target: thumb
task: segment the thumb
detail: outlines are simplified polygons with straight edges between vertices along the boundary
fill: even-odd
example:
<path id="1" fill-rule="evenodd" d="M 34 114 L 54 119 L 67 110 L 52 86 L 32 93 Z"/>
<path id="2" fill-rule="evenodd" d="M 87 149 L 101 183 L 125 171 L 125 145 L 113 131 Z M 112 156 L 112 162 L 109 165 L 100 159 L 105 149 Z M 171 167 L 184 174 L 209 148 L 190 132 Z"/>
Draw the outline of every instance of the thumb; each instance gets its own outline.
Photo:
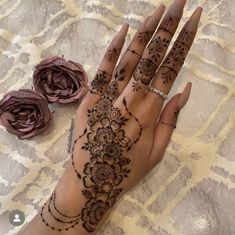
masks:
<path id="1" fill-rule="evenodd" d="M 162 160 L 164 154 L 172 136 L 173 131 L 176 126 L 177 121 L 180 110 L 184 107 L 188 100 L 190 95 L 192 84 L 188 83 L 181 94 L 180 92 L 170 99 L 163 109 L 160 115 L 160 117 L 156 125 L 152 150 L 150 156 L 150 163 L 151 167 L 153 167 Z"/>

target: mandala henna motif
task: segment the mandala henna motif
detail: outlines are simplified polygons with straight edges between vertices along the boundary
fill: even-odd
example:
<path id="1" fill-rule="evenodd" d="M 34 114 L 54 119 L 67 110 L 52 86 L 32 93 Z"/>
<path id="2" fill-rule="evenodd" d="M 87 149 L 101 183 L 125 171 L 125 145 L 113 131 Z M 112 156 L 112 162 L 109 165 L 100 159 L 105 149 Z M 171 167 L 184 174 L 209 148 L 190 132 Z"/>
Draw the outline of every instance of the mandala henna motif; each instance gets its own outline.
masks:
<path id="1" fill-rule="evenodd" d="M 132 84 L 133 90 L 133 91 L 137 91 L 141 89 L 141 84 L 138 82 L 140 82 L 145 85 L 148 85 L 151 81 L 155 74 L 157 67 L 158 66 L 149 59 L 146 59 L 142 58 L 139 63 L 135 72 L 133 76 L 135 81 L 137 81 Z"/>

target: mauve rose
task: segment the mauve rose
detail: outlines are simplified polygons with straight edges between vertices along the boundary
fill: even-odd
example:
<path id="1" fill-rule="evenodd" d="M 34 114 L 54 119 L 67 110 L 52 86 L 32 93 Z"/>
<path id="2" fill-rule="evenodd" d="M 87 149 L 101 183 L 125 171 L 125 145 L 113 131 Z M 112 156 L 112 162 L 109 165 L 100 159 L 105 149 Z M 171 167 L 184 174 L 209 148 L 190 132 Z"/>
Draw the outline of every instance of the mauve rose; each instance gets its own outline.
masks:
<path id="1" fill-rule="evenodd" d="M 37 92 L 30 89 L 21 89 L 17 91 L 11 91 L 5 94 L 0 102 L 0 124 L 5 127 L 7 131 L 15 135 L 20 139 L 26 139 L 38 135 L 47 130 L 52 123 L 53 119 L 52 115 L 48 107 L 48 103 L 44 96 Z"/>
<path id="2" fill-rule="evenodd" d="M 38 65 L 35 66 L 35 70 L 33 74 L 33 80 L 34 88 L 45 96 L 48 102 L 51 103 L 59 102 L 60 103 L 70 103 L 76 101 L 81 101 L 85 94 L 87 93 L 88 89 L 87 82 L 88 84 L 88 77 L 86 72 L 81 64 L 71 61 L 67 61 L 63 58 L 57 56 L 51 57 L 41 61 Z"/>

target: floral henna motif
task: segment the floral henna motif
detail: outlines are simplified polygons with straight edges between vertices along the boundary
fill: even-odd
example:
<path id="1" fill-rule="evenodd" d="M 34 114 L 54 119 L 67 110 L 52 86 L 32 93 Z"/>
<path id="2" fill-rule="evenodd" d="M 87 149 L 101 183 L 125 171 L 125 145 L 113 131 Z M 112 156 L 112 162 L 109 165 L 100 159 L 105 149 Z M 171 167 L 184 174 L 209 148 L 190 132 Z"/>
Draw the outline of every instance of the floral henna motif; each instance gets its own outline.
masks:
<path id="1" fill-rule="evenodd" d="M 109 82 L 109 79 L 111 75 L 104 71 L 100 70 L 98 70 L 97 74 L 96 74 L 94 79 L 91 83 L 91 87 L 90 92 L 93 93 L 101 95 L 103 95 L 104 91 L 106 87 Z"/>
<path id="2" fill-rule="evenodd" d="M 165 52 L 170 42 L 171 41 L 165 38 L 161 38 L 163 37 L 159 36 L 155 38 L 154 38 L 150 43 L 147 48 L 147 51 L 150 56 L 151 54 L 151 59 L 152 59 L 154 63 L 159 64 L 164 52 Z"/>
<path id="3" fill-rule="evenodd" d="M 108 88 L 103 97 L 92 109 L 88 110 L 88 120 L 89 130 L 87 134 L 87 141 L 83 144 L 82 149 L 90 152 L 90 160 L 85 165 L 82 178 L 84 187 L 82 192 L 87 201 L 82 211 L 81 219 L 83 223 L 83 227 L 89 232 L 93 232 L 105 213 L 113 206 L 123 189 L 119 186 L 125 177 L 126 179 L 131 171 L 128 167 L 130 160 L 124 156 L 130 148 L 137 142 L 142 132 L 140 131 L 139 137 L 132 144 L 130 139 L 126 134 L 123 128 L 129 119 L 123 116 L 118 108 L 113 107 L 112 103 L 116 96 L 118 88 L 117 81 L 113 81 Z M 126 71 L 124 69 L 118 72 L 116 78 L 118 80 L 117 78 Z M 128 111 L 129 116 L 134 119 L 139 123 L 137 118 L 136 118 Z M 124 104 L 127 110 L 127 104 L 125 100 Z"/>
<path id="4" fill-rule="evenodd" d="M 132 84 L 133 90 L 133 91 L 137 91 L 141 89 L 141 85 L 139 82 L 139 80 L 142 84 L 147 85 L 150 83 L 155 74 L 157 67 L 158 66 L 149 59 L 142 58 L 139 63 L 137 69 L 134 74 L 134 80 L 137 81 Z"/>

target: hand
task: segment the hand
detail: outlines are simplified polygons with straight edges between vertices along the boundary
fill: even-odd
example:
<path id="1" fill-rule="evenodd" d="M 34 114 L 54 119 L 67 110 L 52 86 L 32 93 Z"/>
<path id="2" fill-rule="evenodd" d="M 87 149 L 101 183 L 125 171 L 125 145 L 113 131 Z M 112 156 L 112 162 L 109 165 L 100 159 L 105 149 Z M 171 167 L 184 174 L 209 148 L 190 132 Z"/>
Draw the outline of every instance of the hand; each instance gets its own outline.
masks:
<path id="1" fill-rule="evenodd" d="M 151 16 L 147 18 L 135 35 L 128 48 L 117 63 L 128 29 L 128 23 L 123 26 L 106 51 L 95 77 L 91 83 L 91 87 L 76 113 L 74 133 L 75 139 L 70 165 L 56 187 L 56 191 L 48 202 L 48 211 L 42 209 L 41 216 L 48 228 L 59 231 L 65 231 L 79 224 L 83 226 L 79 234 L 85 234 L 95 231 L 110 209 L 121 196 L 136 185 L 162 158 L 169 142 L 180 111 L 186 103 L 190 95 L 191 83 L 187 84 L 183 92 L 176 95 L 168 101 L 163 110 L 164 98 L 163 93 L 168 94 L 182 66 L 195 37 L 197 30 L 202 8 L 197 8 L 189 20 L 182 29 L 169 53 L 165 56 L 167 49 L 180 21 L 186 0 L 175 0 L 161 22 L 156 33 L 155 31 L 161 19 L 165 8 L 162 4 Z M 60 219 L 52 227 L 52 209 Z M 55 227 L 67 224 L 61 218 L 69 224 L 61 229 Z M 150 86 L 161 91 L 149 90 Z M 67 222 L 73 220 L 74 224 Z"/>
<path id="2" fill-rule="evenodd" d="M 188 100 L 190 92 L 191 84 L 187 84 L 182 94 L 175 95 L 166 105 L 159 117 L 164 101 L 163 97 L 147 89 L 152 86 L 168 94 L 191 46 L 195 37 L 202 9 L 198 7 L 180 33 L 169 54 L 163 59 L 180 20 L 185 2 L 184 0 L 177 0 L 171 7 L 148 45 L 147 45 L 155 30 L 163 14 L 164 6 L 160 6 L 143 24 L 134 37 L 131 43 L 117 65 L 116 64 L 128 30 L 128 24 L 124 25 L 107 50 L 96 75 L 91 84 L 91 88 L 77 112 L 76 120 L 79 120 L 79 126 L 75 128 L 77 136 L 74 151 L 74 167 L 83 185 L 82 192 L 87 201 L 82 211 L 82 220 L 86 231 L 93 231 L 104 213 L 113 206 L 119 195 L 126 192 L 137 184 L 162 158 L 171 137 L 180 110 Z M 94 213 L 99 210 L 98 215 Z"/>

